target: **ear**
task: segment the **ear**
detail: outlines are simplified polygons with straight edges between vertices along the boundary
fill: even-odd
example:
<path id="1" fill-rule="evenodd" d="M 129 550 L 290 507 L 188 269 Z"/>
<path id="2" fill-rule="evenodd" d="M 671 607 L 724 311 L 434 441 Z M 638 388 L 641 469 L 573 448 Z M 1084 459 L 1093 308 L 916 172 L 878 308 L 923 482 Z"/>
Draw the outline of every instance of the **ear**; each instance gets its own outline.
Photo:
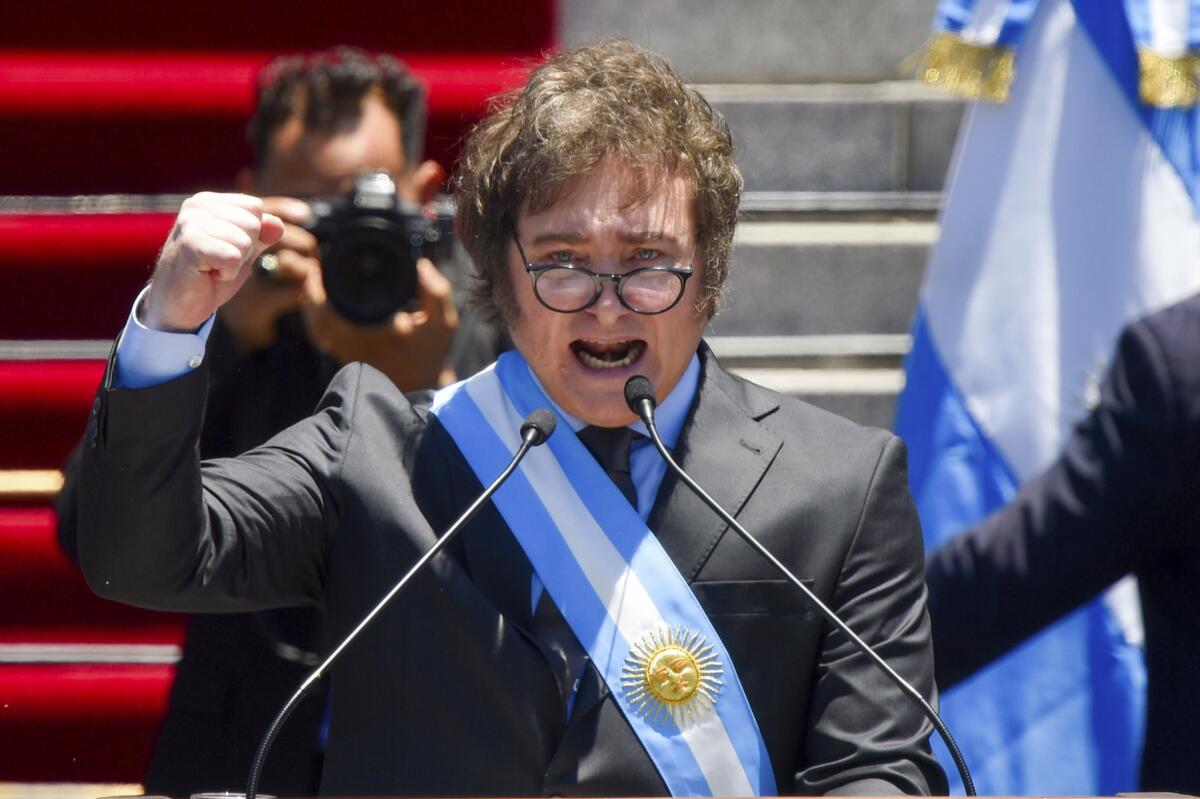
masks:
<path id="1" fill-rule="evenodd" d="M 255 171 L 247 166 L 239 169 L 235 177 L 234 184 L 237 192 L 245 194 L 256 194 L 257 176 Z"/>
<path id="2" fill-rule="evenodd" d="M 419 194 L 421 204 L 432 200 L 445 181 L 446 177 L 446 171 L 440 164 L 432 160 L 426 160 L 417 166 L 413 173 L 413 183 Z"/>

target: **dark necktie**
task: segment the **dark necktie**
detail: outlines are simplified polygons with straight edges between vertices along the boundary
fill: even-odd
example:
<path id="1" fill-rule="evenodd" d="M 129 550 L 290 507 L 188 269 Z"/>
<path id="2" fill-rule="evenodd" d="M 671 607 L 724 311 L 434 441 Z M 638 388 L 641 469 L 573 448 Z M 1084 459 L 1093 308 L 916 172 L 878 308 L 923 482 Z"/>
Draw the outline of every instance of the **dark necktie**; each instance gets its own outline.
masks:
<path id="1" fill-rule="evenodd" d="M 561 660 L 555 669 L 566 704 L 571 708 L 576 680 L 582 676 L 587 657 L 574 634 L 547 592 L 543 591 L 533 617 L 534 635 Z M 637 495 L 630 468 L 630 451 L 634 433 L 628 427 L 608 428 L 589 426 L 578 432 L 578 436 L 636 511 L 637 507 Z"/>
<path id="2" fill-rule="evenodd" d="M 638 506 L 636 489 L 631 475 L 630 458 L 631 445 L 635 434 L 629 427 L 609 428 L 589 426 L 579 431 L 578 436 L 636 511 Z"/>

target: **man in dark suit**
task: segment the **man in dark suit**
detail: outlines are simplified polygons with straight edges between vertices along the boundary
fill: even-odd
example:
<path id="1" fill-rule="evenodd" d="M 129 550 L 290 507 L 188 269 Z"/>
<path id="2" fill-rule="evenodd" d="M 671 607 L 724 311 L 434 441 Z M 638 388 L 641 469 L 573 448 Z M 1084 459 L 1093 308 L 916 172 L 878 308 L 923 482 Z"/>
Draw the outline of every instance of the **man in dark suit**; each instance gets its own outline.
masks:
<path id="1" fill-rule="evenodd" d="M 927 569 L 939 685 L 952 685 L 1126 575 L 1136 575 L 1141 599 L 1149 689 L 1141 789 L 1200 794 L 1197 721 L 1200 716 L 1200 526 L 1200 294 L 1131 324 L 1123 333 L 1097 407 L 1075 428 L 1058 460 L 1021 490 L 1010 504 L 970 530 L 952 538 L 929 557 Z"/>
<path id="2" fill-rule="evenodd" d="M 898 442 L 724 373 L 700 338 L 724 284 L 741 186 L 725 122 L 660 59 L 622 41 L 554 56 L 472 133 L 460 166 L 457 189 L 460 234 L 477 268 L 479 308 L 505 325 L 518 349 L 479 376 L 435 394 L 404 396 L 375 370 L 355 364 L 338 374 L 316 414 L 242 457 L 200 464 L 194 450 L 207 378 L 200 358 L 207 321 L 244 278 L 246 264 L 281 235 L 283 225 L 252 196 L 199 194 L 186 203 L 117 349 L 90 423 L 81 479 L 80 557 L 91 586 L 108 597 L 164 608 L 245 610 L 308 602 L 326 609 L 337 632 L 349 631 L 491 479 L 478 461 L 491 436 L 505 449 L 501 418 L 466 436 L 449 411 L 468 397 L 485 416 L 527 391 L 558 412 L 559 428 L 511 486 L 554 513 L 539 525 L 522 524 L 500 493 L 364 632 L 333 670 L 331 726 L 322 789 L 329 794 L 598 795 L 781 792 L 869 794 L 945 792 L 945 778 L 928 750 L 929 723 L 876 668 L 670 474 L 650 446 L 629 440 L 638 423 L 622 398 L 626 379 L 642 373 L 655 385 L 664 437 L 687 469 L 927 697 L 934 693 L 919 530 Z M 539 542 L 554 540 L 573 553 L 559 562 L 600 591 L 602 636 L 591 635 L 558 569 L 545 568 Z M 631 640 L 624 684 L 596 647 Z M 562 508 L 597 509 L 579 525 L 561 524 Z M 700 614 L 696 627 L 676 625 L 667 607 Z M 164 367 L 163 351 L 176 347 L 185 364 Z M 659 715 L 645 716 L 634 707 L 638 692 Z M 619 545 L 639 528 L 632 555 Z M 561 473 L 552 492 L 542 479 Z"/>

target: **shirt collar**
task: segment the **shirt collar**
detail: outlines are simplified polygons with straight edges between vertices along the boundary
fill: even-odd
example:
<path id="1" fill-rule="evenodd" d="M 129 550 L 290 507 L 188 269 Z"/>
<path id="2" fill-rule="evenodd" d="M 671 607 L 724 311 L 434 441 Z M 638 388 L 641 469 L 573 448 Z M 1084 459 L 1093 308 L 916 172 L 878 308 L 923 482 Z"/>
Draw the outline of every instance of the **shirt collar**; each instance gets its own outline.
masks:
<path id="1" fill-rule="evenodd" d="M 666 446 L 673 449 L 677 442 L 698 389 L 700 373 L 700 362 L 697 354 L 693 354 L 681 378 L 669 394 L 656 408 L 655 419 L 659 434 Z M 567 413 L 555 403 L 526 362 L 526 366 L 535 383 L 539 386 L 558 415 L 576 432 L 587 426 L 584 422 Z M 639 434 L 649 437 L 649 433 L 641 419 L 626 425 Z"/>

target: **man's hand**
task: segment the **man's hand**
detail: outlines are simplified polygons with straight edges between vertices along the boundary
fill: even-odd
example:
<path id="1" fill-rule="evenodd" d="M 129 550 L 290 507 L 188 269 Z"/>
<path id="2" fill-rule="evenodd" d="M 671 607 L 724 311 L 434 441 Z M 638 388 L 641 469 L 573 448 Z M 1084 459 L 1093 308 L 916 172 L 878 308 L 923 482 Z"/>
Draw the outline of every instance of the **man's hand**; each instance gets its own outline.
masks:
<path id="1" fill-rule="evenodd" d="M 301 200 L 285 197 L 267 197 L 263 201 L 265 211 L 279 217 L 284 223 L 284 234 L 267 252 L 274 256 L 274 270 L 267 276 L 254 270 L 241 289 L 221 310 L 221 320 L 241 350 L 249 352 L 265 349 L 275 341 L 279 317 L 288 313 L 323 300 L 317 239 L 300 225 L 310 219 L 312 214 L 310 207 Z"/>
<path id="2" fill-rule="evenodd" d="M 238 292 L 250 271 L 248 264 L 284 234 L 284 224 L 278 217 L 265 211 L 262 200 L 248 195 L 205 193 L 192 196 L 184 202 L 156 264 L 149 291 L 139 318 L 150 328 L 174 332 L 190 332 L 196 330 L 220 307 Z"/>
<path id="3" fill-rule="evenodd" d="M 459 323 L 450 281 L 427 259 L 421 259 L 416 263 L 419 307 L 415 312 L 397 312 L 389 322 L 369 327 L 356 325 L 339 316 L 324 300 L 322 287 L 320 301 L 306 308 L 304 316 L 309 337 L 317 347 L 342 363 L 361 361 L 381 370 L 404 392 L 438 387 L 454 379 L 452 373 L 444 370 L 446 356 L 452 336 Z"/>

